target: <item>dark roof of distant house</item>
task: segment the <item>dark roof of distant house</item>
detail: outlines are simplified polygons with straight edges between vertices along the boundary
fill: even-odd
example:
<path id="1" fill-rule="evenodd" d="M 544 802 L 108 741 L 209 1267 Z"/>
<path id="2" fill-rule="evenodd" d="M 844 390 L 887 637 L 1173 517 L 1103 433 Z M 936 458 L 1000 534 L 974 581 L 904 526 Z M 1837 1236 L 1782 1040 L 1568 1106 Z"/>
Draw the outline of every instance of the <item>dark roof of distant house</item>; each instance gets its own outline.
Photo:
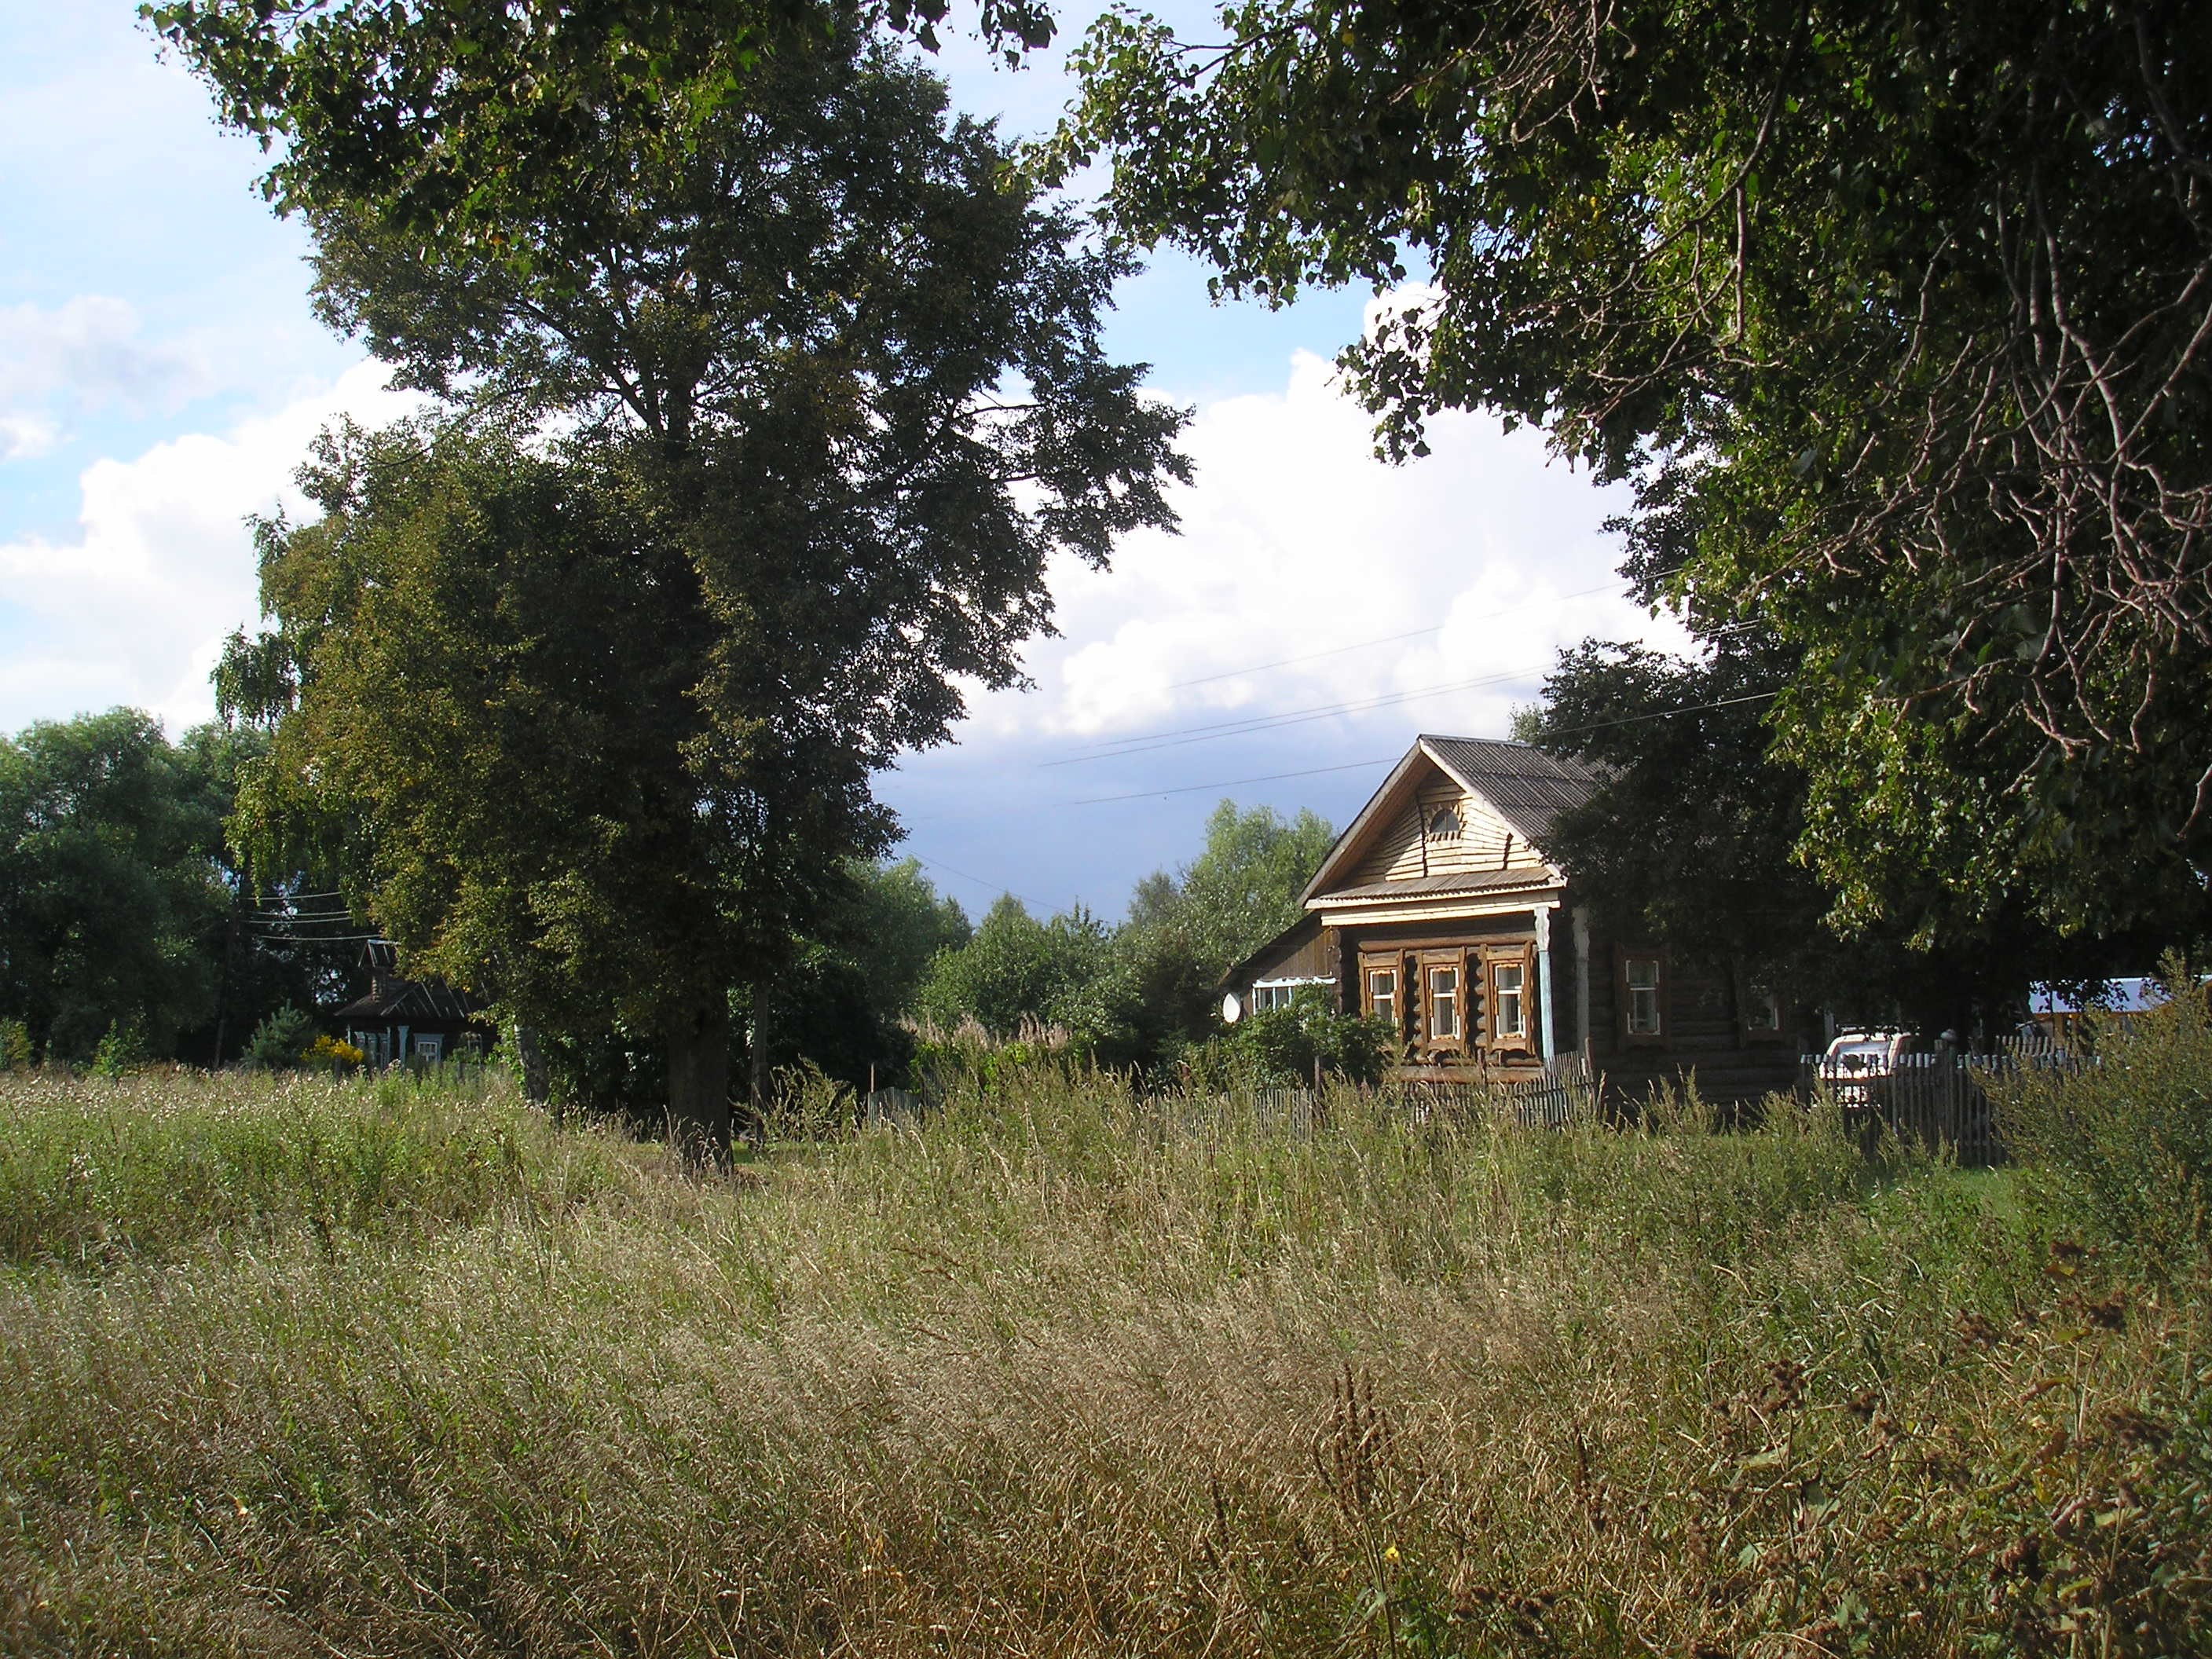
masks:
<path id="1" fill-rule="evenodd" d="M 397 977 L 397 948 L 387 940 L 370 940 L 364 953 L 373 977 L 370 992 L 337 1011 L 332 1018 L 360 1022 L 407 1019 L 465 1021 L 476 1017 L 482 1005 L 435 980 L 413 980 Z"/>
<path id="2" fill-rule="evenodd" d="M 1558 813 L 1585 804 L 1602 780 L 1584 763 L 1516 742 L 1423 734 L 1418 740 L 1443 767 L 1494 807 L 1516 833 L 1541 848 Z"/>

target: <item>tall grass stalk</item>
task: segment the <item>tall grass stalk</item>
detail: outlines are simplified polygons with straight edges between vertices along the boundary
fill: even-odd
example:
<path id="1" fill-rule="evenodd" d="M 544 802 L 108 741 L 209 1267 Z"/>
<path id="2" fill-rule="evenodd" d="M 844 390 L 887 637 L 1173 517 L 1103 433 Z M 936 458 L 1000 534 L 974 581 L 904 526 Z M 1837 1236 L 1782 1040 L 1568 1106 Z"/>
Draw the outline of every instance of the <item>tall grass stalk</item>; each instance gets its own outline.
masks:
<path id="1" fill-rule="evenodd" d="M 2212 1335 L 2201 1284 L 2134 1285 L 2077 1245 L 2051 1255 L 1990 1182 L 1898 1152 L 1872 1164 L 1833 1121 L 1784 1106 L 1750 1133 L 1713 1133 L 1690 1106 L 1638 1133 L 1410 1118 L 1369 1096 L 1333 1097 L 1309 1133 L 1247 1101 L 1136 1103 L 1109 1080 L 1003 1076 L 925 1120 L 783 1151 L 717 1176 L 603 1133 L 554 1127 L 503 1092 L 171 1077 L 81 1085 L 1 1078 L 0 1648 L 23 1652 L 1547 1654 L 2185 1652 L 2211 1600 Z"/>

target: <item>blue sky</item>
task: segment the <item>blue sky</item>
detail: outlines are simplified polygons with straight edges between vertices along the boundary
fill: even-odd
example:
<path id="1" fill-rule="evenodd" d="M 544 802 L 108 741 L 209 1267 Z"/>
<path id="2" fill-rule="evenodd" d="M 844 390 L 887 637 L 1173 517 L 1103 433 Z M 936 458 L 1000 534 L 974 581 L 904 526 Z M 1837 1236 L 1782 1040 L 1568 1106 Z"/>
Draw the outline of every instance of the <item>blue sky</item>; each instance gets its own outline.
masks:
<path id="1" fill-rule="evenodd" d="M 1155 387 L 1192 410 L 1195 485 L 1178 495 L 1184 533 L 1131 538 L 1109 574 L 1054 572 L 1060 634 L 1027 653 L 1034 690 L 979 696 L 954 745 L 910 758 L 881 782 L 939 884 L 976 914 L 1003 890 L 1048 910 L 1077 902 L 1118 916 L 1137 878 L 1195 855 L 1206 817 L 1223 797 L 1346 821 L 1419 730 L 1499 735 L 1560 647 L 1588 635 L 1680 639 L 1621 596 L 1602 520 L 1621 504 L 1544 453 L 1540 440 L 1472 415 L 1437 422 L 1430 459 L 1400 471 L 1374 462 L 1365 418 L 1335 391 L 1328 360 L 1361 328 L 1369 294 L 1313 294 L 1286 311 L 1207 304 L 1204 271 L 1170 253 L 1124 287 L 1108 338 L 1118 356 L 1152 362 Z M 0 731 L 122 702 L 153 709 L 174 732 L 211 712 L 205 676 L 222 638 L 255 611 L 247 515 L 287 501 L 289 474 L 317 428 L 341 412 L 374 422 L 401 409 L 360 348 L 325 332 L 307 307 L 303 234 L 270 215 L 258 194 L 256 147 L 216 128 L 202 88 L 157 56 L 129 0 L 38 6 L 0 4 Z M 960 105 L 1024 133 L 1047 127 L 1066 93 L 1055 58 L 1011 75 L 961 41 L 939 58 Z"/>

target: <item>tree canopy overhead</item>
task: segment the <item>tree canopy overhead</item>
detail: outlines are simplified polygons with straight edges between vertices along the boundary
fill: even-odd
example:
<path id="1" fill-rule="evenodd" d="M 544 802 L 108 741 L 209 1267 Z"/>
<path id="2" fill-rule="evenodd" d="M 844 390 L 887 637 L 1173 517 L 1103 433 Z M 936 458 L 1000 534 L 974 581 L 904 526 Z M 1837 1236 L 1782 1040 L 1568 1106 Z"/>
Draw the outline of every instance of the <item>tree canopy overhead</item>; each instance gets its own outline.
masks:
<path id="1" fill-rule="evenodd" d="M 841 20 L 809 0 L 142 0 L 138 14 L 204 76 L 225 123 L 256 136 L 272 155 L 264 193 L 285 212 L 342 199 L 373 204 L 386 216 L 455 239 L 514 248 L 501 204 L 527 197 L 549 220 L 573 216 L 615 146 L 662 155 L 682 153 L 726 104 L 750 97 L 744 80 L 778 50 L 813 51 Z M 1050 10 L 1032 0 L 979 0 L 976 31 L 1012 58 L 1052 39 Z M 843 11 L 846 20 L 882 24 L 934 50 L 947 0 L 869 0 Z"/>
<path id="2" fill-rule="evenodd" d="M 234 649 L 223 680 L 229 705 L 282 721 L 248 807 L 258 831 L 342 838 L 362 906 L 429 966 L 557 1030 L 620 1018 L 666 1039 L 672 1102 L 696 1128 L 721 1133 L 731 985 L 767 986 L 836 896 L 848 860 L 881 854 L 893 834 L 868 778 L 902 750 L 943 742 L 963 705 L 956 681 L 1014 683 L 1020 641 L 1050 624 L 1044 562 L 1057 552 L 1100 565 L 1121 531 L 1172 522 L 1163 486 L 1188 470 L 1171 446 L 1184 416 L 1139 392 L 1141 368 L 1111 363 L 1098 347 L 1099 318 L 1126 258 L 1085 246 L 1073 216 L 1045 205 L 988 126 L 948 115 L 943 87 L 843 9 L 793 10 L 800 21 L 726 82 L 663 81 L 656 97 L 697 100 L 665 143 L 612 118 L 562 156 L 576 191 L 549 198 L 526 154 L 477 170 L 463 235 L 403 199 L 317 173 L 295 199 L 315 232 L 318 303 L 444 407 L 440 416 L 392 433 L 334 434 L 304 477 L 323 518 L 264 527 L 264 592 L 277 629 Z"/>
<path id="3" fill-rule="evenodd" d="M 1944 878 L 1996 906 L 2026 866 L 2072 919 L 2098 922 L 2130 895 L 2100 874 L 2118 863 L 2185 872 L 2212 860 L 2212 33 L 2187 0 L 2054 0 L 1978 9 L 1706 0 L 1701 3 L 1259 0 L 1223 9 L 1223 40 L 1194 46 L 1126 9 L 1101 20 L 1077 55 L 1085 95 L 1056 144 L 1060 165 L 1110 158 L 1109 216 L 1133 240 L 1176 241 L 1216 264 L 1226 289 L 1283 301 L 1310 283 L 1400 286 L 1397 309 L 1344 357 L 1392 455 L 1419 454 L 1427 414 L 1477 405 L 1547 427 L 1559 449 L 1636 487 L 1629 573 L 1710 631 L 1756 618 L 1793 656 L 1773 726 L 1818 790 L 1805 846 L 1858 904 L 1880 905 L 1881 873 L 1959 765 L 1991 780 L 1987 806 Z"/>

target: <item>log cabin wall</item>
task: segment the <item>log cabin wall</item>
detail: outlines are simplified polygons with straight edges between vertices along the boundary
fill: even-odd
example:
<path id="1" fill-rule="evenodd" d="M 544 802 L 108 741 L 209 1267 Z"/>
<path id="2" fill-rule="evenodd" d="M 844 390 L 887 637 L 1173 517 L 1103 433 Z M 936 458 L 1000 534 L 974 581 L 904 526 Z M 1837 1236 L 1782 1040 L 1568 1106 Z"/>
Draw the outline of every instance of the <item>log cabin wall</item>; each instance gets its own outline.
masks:
<path id="1" fill-rule="evenodd" d="M 1525 1052 L 1490 1053 L 1482 1040 L 1492 1018 L 1480 954 L 1486 949 L 1523 947 L 1533 963 L 1535 939 L 1533 914 L 1526 911 L 1415 922 L 1352 924 L 1328 930 L 1338 936 L 1337 975 L 1340 1009 L 1358 1012 L 1365 1005 L 1360 977 L 1362 964 L 1385 956 L 1400 969 L 1401 1025 L 1411 1045 L 1409 1063 L 1400 1068 L 1401 1076 L 1416 1080 L 1462 1078 L 1481 1072 L 1531 1071 L 1540 1066 L 1542 1011 L 1533 971 L 1524 989 L 1529 1038 Z M 1439 1052 L 1425 1027 L 1425 1006 L 1415 975 L 1425 956 L 1459 951 L 1468 953 L 1460 991 L 1463 1037 L 1453 1052 Z M 1565 928 L 1556 927 L 1553 933 L 1554 1000 L 1560 1008 L 1555 1030 L 1559 1053 L 1571 1052 L 1577 1035 L 1571 1030 L 1571 964 L 1560 951 Z"/>
<path id="2" fill-rule="evenodd" d="M 1339 979 L 1336 930 L 1323 926 L 1319 916 L 1310 915 L 1304 921 L 1244 961 L 1237 972 L 1236 989 L 1244 993 L 1259 981 L 1292 978 Z"/>
<path id="3" fill-rule="evenodd" d="M 1781 1031 L 1755 1034 L 1749 1027 L 1741 977 L 1729 969 L 1662 947 L 1652 952 L 1661 960 L 1662 1031 L 1656 1042 L 1630 1037 L 1623 1010 L 1622 960 L 1627 952 L 1644 954 L 1646 947 L 1593 933 L 1591 936 L 1589 1057 L 1609 1096 L 1632 1102 L 1648 1096 L 1655 1087 L 1693 1072 L 1698 1091 L 1707 1101 L 1729 1104 L 1758 1101 L 1770 1092 L 1790 1091 L 1796 1080 L 1802 1010 L 1786 1009 Z"/>

